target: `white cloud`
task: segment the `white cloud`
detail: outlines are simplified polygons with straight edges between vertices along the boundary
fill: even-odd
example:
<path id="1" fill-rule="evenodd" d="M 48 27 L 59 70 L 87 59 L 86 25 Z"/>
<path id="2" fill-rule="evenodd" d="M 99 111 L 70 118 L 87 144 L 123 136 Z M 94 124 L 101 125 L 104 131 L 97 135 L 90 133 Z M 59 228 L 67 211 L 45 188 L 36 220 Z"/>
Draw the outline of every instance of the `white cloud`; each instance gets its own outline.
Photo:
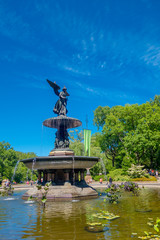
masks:
<path id="1" fill-rule="evenodd" d="M 80 68 L 78 69 L 77 67 L 77 69 L 72 67 L 60 64 L 59 67 L 60 68 L 70 72 L 77 75 L 82 75 L 89 76 L 92 74 L 88 71 L 84 71 Z"/>
<path id="2" fill-rule="evenodd" d="M 145 55 L 142 58 L 146 64 L 154 66 L 158 66 L 160 69 L 160 46 L 151 45 L 153 46 L 149 46 L 147 50 Z"/>

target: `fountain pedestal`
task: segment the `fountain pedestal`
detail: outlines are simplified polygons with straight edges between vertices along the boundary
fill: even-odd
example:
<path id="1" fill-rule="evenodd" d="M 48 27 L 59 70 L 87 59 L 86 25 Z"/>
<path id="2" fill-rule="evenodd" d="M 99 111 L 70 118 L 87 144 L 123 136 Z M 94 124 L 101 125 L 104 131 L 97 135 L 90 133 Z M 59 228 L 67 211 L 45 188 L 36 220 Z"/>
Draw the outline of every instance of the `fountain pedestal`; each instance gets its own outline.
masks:
<path id="1" fill-rule="evenodd" d="M 55 148 L 51 151 L 49 155 L 51 156 L 74 155 L 74 153 L 73 151 L 69 149 L 69 135 L 67 131 L 67 129 L 71 128 L 75 128 L 81 126 L 82 124 L 82 122 L 80 120 L 62 115 L 57 117 L 46 119 L 43 123 L 44 126 L 52 128 L 56 128 L 57 130 L 55 134 Z"/>
<path id="2" fill-rule="evenodd" d="M 62 151 L 61 149 L 54 149 L 50 151 L 49 156 L 74 156 L 74 151 L 70 150 L 71 149 L 66 149 Z"/>
<path id="3" fill-rule="evenodd" d="M 34 160 L 34 170 L 38 170 L 38 184 L 45 186 L 46 182 L 51 182 L 53 186 L 50 186 L 49 191 L 47 195 L 47 199 L 51 201 L 59 201 L 70 200 L 79 198 L 80 199 L 94 198 L 98 196 L 97 192 L 87 184 L 84 179 L 84 174 L 86 169 L 90 168 L 100 160 L 96 157 L 78 156 L 74 156 L 74 152 L 69 149 L 69 143 L 67 129 L 69 128 L 76 127 L 81 125 L 81 121 L 76 119 L 62 116 L 59 117 L 51 118 L 44 121 L 43 125 L 53 128 L 57 128 L 58 130 L 56 133 L 55 148 L 50 152 L 49 156 L 43 157 L 39 157 L 21 160 L 28 168 L 32 170 Z M 39 191 L 36 187 L 23 194 L 23 199 L 26 199 L 31 196 L 37 198 L 41 198 Z M 60 135 L 64 130 L 65 134 Z"/>
<path id="4" fill-rule="evenodd" d="M 67 201 L 78 200 L 82 200 L 94 198 L 97 198 L 97 192 L 93 189 L 87 185 L 80 186 L 72 185 L 69 183 L 64 184 L 66 185 L 60 186 L 62 185 L 56 186 L 50 186 L 47 195 L 47 201 Z M 35 187 L 31 189 L 26 193 L 24 194 L 22 198 L 25 200 L 27 200 L 29 196 L 31 196 L 36 199 L 40 199 L 42 198 L 42 194 L 38 191 L 37 191 L 36 187 Z"/>

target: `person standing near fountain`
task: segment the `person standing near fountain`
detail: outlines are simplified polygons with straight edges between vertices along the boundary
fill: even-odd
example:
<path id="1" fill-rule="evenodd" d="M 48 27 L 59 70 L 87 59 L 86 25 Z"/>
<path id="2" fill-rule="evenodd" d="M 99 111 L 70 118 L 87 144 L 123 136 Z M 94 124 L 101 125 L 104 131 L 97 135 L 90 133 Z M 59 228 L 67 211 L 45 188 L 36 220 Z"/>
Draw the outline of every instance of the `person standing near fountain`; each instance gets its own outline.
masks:
<path id="1" fill-rule="evenodd" d="M 59 92 L 58 90 L 61 88 L 54 82 L 51 82 L 51 81 L 47 79 L 47 81 L 53 89 L 56 95 L 60 97 L 59 98 L 54 107 L 53 112 L 60 116 L 62 116 L 60 115 L 66 116 L 66 115 L 68 111 L 66 107 L 67 106 L 67 102 L 68 98 L 67 98 L 69 95 L 67 91 L 67 89 L 64 85 L 64 87 L 60 93 Z"/>
<path id="2" fill-rule="evenodd" d="M 109 177 L 109 183 L 108 187 L 111 187 L 112 185 L 112 181 L 113 181 L 111 177 Z"/>

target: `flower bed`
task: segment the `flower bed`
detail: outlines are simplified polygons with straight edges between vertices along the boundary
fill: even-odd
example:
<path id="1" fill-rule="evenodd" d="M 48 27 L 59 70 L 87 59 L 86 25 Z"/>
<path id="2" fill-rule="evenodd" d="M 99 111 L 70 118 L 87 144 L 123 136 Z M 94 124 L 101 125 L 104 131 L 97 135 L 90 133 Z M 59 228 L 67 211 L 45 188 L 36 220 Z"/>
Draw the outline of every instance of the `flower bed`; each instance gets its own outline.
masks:
<path id="1" fill-rule="evenodd" d="M 131 179 L 131 181 L 157 181 L 156 177 L 152 176 L 151 176 L 148 178 L 144 177 Z"/>

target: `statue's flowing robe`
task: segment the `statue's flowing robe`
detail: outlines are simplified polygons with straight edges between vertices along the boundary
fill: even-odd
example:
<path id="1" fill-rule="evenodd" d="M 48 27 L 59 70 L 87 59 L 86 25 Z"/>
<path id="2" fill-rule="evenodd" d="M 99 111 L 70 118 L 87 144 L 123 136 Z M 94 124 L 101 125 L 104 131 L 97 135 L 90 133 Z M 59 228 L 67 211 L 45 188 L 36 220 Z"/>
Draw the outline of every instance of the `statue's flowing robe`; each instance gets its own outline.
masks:
<path id="1" fill-rule="evenodd" d="M 66 108 L 67 102 L 67 95 L 66 93 L 62 91 L 62 92 L 59 93 L 59 98 L 54 107 L 53 112 L 59 115 L 64 115 L 64 117 L 67 113 L 68 112 Z"/>

